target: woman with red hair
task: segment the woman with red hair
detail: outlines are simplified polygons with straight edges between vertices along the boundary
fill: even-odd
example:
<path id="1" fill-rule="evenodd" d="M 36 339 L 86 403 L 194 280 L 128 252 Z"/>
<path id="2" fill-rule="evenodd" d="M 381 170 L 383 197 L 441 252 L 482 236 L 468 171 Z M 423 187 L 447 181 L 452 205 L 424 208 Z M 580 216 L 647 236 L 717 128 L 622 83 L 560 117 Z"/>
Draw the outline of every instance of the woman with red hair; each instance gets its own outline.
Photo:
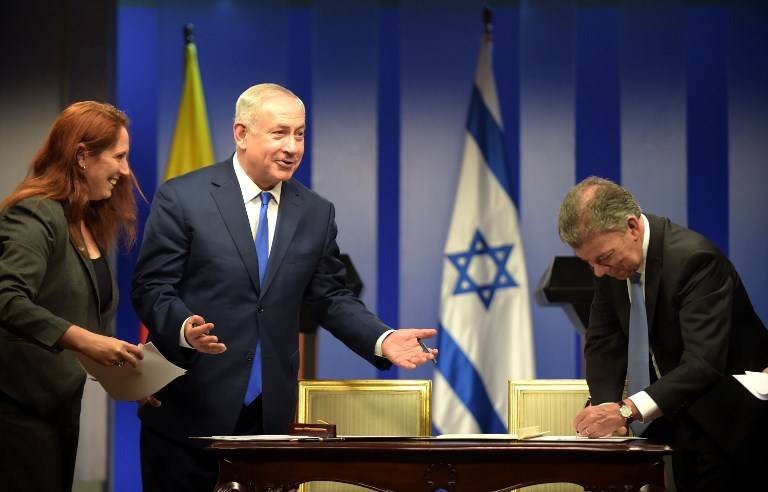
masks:
<path id="1" fill-rule="evenodd" d="M 32 162 L 28 175 L 0 206 L 0 396 L 0 469 L 5 490 L 71 491 L 79 431 L 80 410 L 85 374 L 73 352 L 78 352 L 104 365 L 136 365 L 143 355 L 140 347 L 112 337 L 112 319 L 118 302 L 117 289 L 106 257 L 120 235 L 129 248 L 135 239 L 136 206 L 133 191 L 141 192 L 128 164 L 129 141 L 127 115 L 110 105 L 86 100 L 70 105 L 58 116 Z"/>

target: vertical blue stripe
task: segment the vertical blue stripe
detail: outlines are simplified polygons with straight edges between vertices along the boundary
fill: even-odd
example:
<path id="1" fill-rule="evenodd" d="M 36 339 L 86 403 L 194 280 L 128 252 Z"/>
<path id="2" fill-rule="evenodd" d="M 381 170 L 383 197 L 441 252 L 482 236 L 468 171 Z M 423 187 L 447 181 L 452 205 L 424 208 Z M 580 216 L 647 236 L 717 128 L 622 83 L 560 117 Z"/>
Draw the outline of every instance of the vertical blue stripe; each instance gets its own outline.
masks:
<path id="1" fill-rule="evenodd" d="M 286 37 L 288 63 L 286 67 L 286 83 L 288 88 L 304 101 L 307 112 L 306 116 L 307 126 L 304 154 L 300 167 L 295 172 L 295 178 L 311 189 L 312 163 L 312 129 L 310 124 L 311 120 L 312 94 L 312 31 L 313 11 L 311 7 L 300 3 L 296 3 L 287 8 L 287 21 L 291 34 Z"/>
<path id="2" fill-rule="evenodd" d="M 118 7 L 117 17 L 117 105 L 126 112 L 131 120 L 130 130 L 131 146 L 129 159 L 132 169 L 144 192 L 150 202 L 157 184 L 157 161 L 156 157 L 157 139 L 157 32 L 158 16 L 155 8 Z M 112 490 L 116 492 L 130 492 L 141 490 L 139 458 L 139 423 L 134 402 L 114 402 L 112 419 L 111 448 L 111 478 Z M 120 300 L 117 313 L 116 334 L 118 338 L 135 342 L 138 337 L 139 320 L 130 304 L 131 276 L 138 252 L 141 237 L 129 254 L 119 254 L 117 260 L 118 285 L 120 294 Z M 149 211 L 149 204 L 144 204 L 139 198 L 139 212 L 137 224 L 141 233 Z M 179 35 L 178 53 L 183 53 L 182 39 Z"/>
<path id="3" fill-rule="evenodd" d="M 377 264 L 377 311 L 381 319 L 390 326 L 395 327 L 399 326 L 399 297 L 400 195 L 400 20 L 399 8 L 394 7 L 382 7 L 380 11 L 379 26 L 378 99 L 378 192 L 377 207 L 378 219 Z M 394 365 L 389 371 L 378 371 L 379 378 L 398 378 L 398 370 Z"/>
<path id="4" fill-rule="evenodd" d="M 591 175 L 601 176 L 619 183 L 621 179 L 620 101 L 619 96 L 618 39 L 618 14 L 615 8 L 585 8 L 579 10 L 577 14 L 576 79 L 575 109 L 576 131 L 576 178 L 577 182 Z"/>
<path id="5" fill-rule="evenodd" d="M 723 7 L 692 7 L 688 13 L 687 113 L 688 219 L 689 227 L 705 235 L 728 254 L 728 200 L 728 105 L 727 28 L 729 20 L 729 10 Z"/>
<path id="6" fill-rule="evenodd" d="M 577 27 L 575 70 L 575 114 L 576 182 L 594 174 L 621 183 L 620 95 L 618 45 L 618 15 L 615 8 L 584 8 L 577 11 L 576 21 Z M 581 335 L 577 331 L 574 335 L 574 374 L 578 377 L 583 377 L 584 373 Z"/>
<path id="7" fill-rule="evenodd" d="M 492 65 L 495 76 L 500 110 L 504 129 L 503 134 L 504 147 L 506 152 L 508 175 L 510 183 L 508 190 L 520 215 L 520 72 L 520 59 L 519 55 L 520 37 L 520 11 L 518 6 L 512 7 L 498 7 L 494 9 L 494 26 L 503 26 L 494 30 L 494 37 L 492 57 Z"/>

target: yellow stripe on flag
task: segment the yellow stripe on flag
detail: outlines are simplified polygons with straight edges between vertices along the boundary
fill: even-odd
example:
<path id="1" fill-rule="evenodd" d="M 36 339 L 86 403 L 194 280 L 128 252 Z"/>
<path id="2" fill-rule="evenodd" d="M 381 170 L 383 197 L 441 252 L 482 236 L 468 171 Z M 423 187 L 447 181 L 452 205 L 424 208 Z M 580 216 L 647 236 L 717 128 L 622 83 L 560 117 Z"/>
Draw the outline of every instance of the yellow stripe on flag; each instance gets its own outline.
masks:
<path id="1" fill-rule="evenodd" d="M 198 63 L 196 47 L 194 43 L 190 42 L 185 45 L 185 76 L 177 120 L 165 173 L 165 180 L 194 170 L 212 163 L 214 159 L 206 108 Z"/>

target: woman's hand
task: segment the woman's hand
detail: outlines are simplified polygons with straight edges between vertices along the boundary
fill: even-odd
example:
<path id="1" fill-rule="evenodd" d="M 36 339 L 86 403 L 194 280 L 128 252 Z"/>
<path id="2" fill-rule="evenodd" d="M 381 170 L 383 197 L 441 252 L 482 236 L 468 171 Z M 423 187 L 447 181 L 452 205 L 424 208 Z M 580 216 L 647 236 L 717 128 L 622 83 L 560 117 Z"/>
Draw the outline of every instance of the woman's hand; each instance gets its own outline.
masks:
<path id="1" fill-rule="evenodd" d="M 97 334 L 76 325 L 71 325 L 60 338 L 58 343 L 61 347 L 79 352 L 105 366 L 122 366 L 127 363 L 136 368 L 139 360 L 143 359 L 143 351 L 141 347 L 116 338 Z"/>

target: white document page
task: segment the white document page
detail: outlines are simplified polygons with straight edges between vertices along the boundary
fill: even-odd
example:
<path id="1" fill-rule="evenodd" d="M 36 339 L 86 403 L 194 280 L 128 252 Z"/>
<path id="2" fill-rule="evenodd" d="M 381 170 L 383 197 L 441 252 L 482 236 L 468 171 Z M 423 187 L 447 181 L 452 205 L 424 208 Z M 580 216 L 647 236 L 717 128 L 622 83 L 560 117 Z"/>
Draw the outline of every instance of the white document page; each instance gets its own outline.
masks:
<path id="1" fill-rule="evenodd" d="M 732 376 L 735 378 L 751 393 L 756 397 L 762 400 L 768 400 L 768 373 L 747 371 L 744 374 Z"/>
<path id="2" fill-rule="evenodd" d="M 579 436 L 571 435 L 569 436 L 544 436 L 532 438 L 531 440 L 540 441 L 551 441 L 574 442 L 583 442 L 587 441 L 592 442 L 623 442 L 635 440 L 643 440 L 647 438 L 632 436 L 611 436 L 595 438 L 591 438 Z"/>
<path id="3" fill-rule="evenodd" d="M 121 366 L 104 366 L 79 353 L 75 353 L 84 369 L 98 382 L 102 385 L 108 394 L 115 400 L 139 400 L 155 393 L 178 377 L 186 373 L 186 371 L 168 361 L 151 342 L 143 346 L 144 358 L 138 361 L 138 366 L 135 368 L 128 364 Z"/>
<path id="4" fill-rule="evenodd" d="M 293 435 L 219 435 L 217 436 L 192 436 L 193 439 L 215 440 L 224 441 L 321 441 L 325 439 L 317 436 Z M 335 440 L 338 438 L 329 438 Z"/>

